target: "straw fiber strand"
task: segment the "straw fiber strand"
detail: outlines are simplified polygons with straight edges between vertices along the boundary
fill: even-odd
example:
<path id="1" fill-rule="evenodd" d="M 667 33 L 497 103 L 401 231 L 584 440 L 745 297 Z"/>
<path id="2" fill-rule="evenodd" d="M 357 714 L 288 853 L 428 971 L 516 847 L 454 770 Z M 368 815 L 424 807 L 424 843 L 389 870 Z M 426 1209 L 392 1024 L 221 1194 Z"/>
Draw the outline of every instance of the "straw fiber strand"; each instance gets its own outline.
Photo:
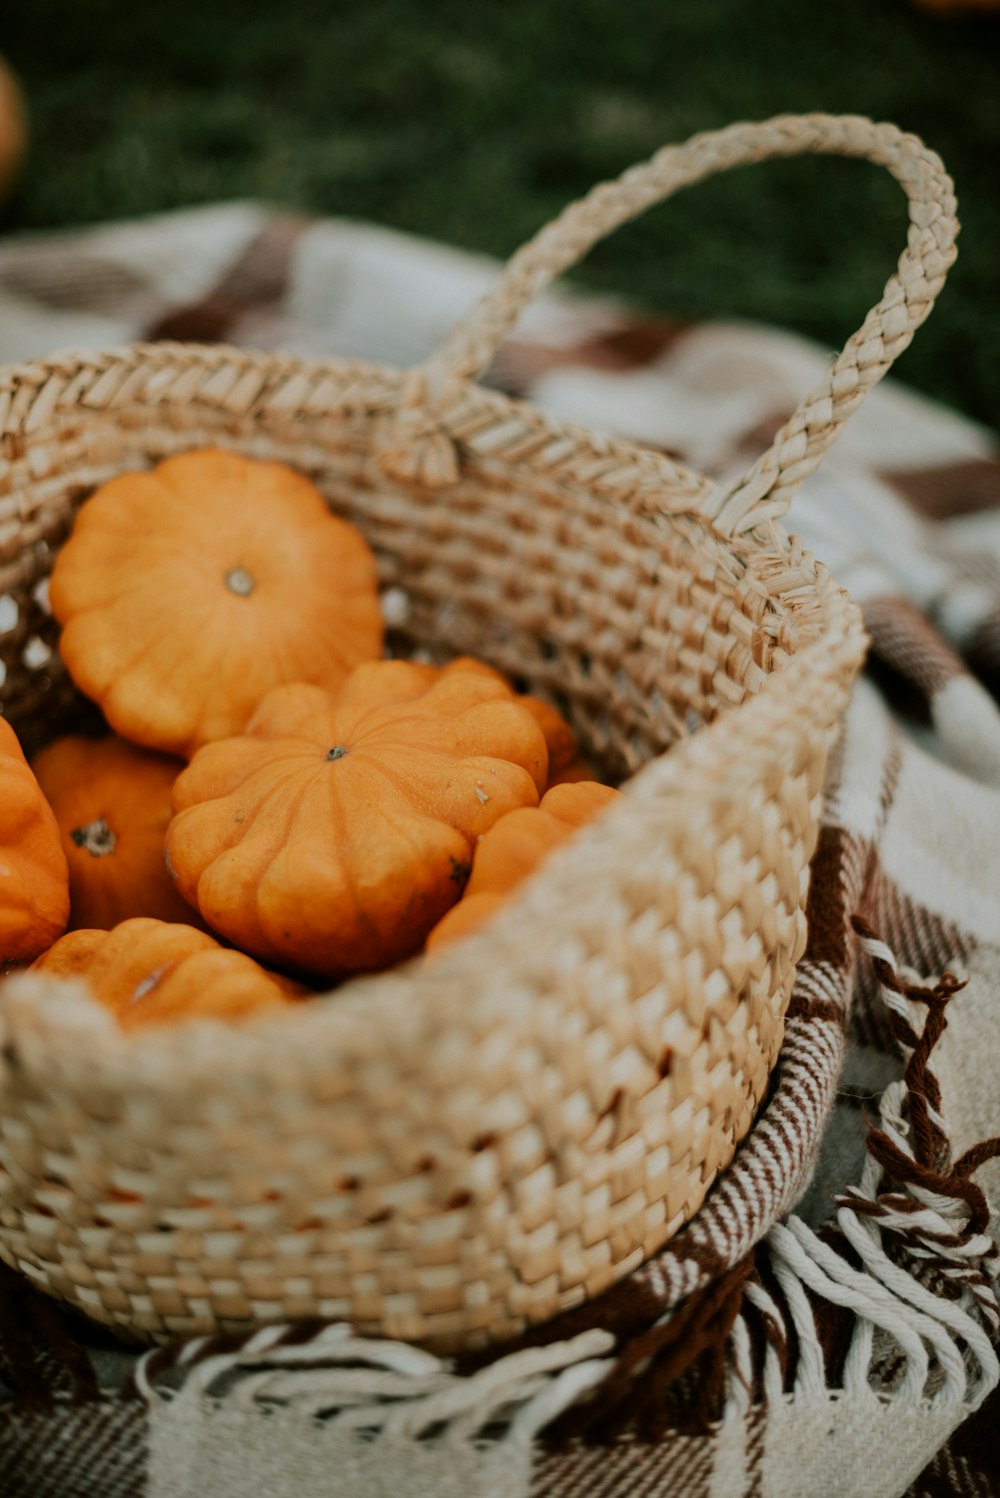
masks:
<path id="1" fill-rule="evenodd" d="M 692 1216 L 748 1129 L 778 1054 L 795 965 L 803 952 L 809 861 L 815 847 L 826 758 L 865 647 L 859 613 L 816 561 L 773 522 L 793 470 L 738 514 L 736 542 L 710 519 L 713 485 L 655 453 L 576 428 L 465 380 L 505 324 L 479 312 L 422 371 L 158 343 L 0 370 L 0 704 L 32 745 L 59 731 L 78 709 L 46 602 L 46 577 L 80 503 L 100 481 L 210 443 L 297 466 L 367 538 L 377 554 L 395 651 L 479 655 L 558 703 L 579 734 L 582 750 L 627 785 L 625 800 L 559 852 L 492 923 L 436 959 L 345 984 L 333 997 L 231 1028 L 202 1021 L 124 1034 L 78 990 L 22 974 L 0 995 L 0 1258 L 98 1320 L 149 1340 L 317 1316 L 444 1349 L 493 1343 L 596 1295 L 631 1271 Z M 785 121 L 724 132 L 696 150 L 697 171 L 794 148 L 863 151 L 862 128 L 816 118 L 797 133 Z M 927 197 L 939 183 L 918 143 L 869 124 L 867 150 Z M 525 294 L 568 261 L 564 248 L 520 287 Z M 609 188 L 605 228 L 625 217 Z"/>

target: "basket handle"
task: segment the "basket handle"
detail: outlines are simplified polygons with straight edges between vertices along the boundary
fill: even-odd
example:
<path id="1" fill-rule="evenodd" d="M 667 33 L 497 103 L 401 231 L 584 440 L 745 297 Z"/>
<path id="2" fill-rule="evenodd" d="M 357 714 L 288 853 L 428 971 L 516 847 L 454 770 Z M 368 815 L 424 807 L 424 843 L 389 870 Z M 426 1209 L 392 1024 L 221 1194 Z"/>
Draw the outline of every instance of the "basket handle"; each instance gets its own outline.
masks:
<path id="1" fill-rule="evenodd" d="M 458 386 L 482 375 L 526 304 L 562 273 L 578 262 L 602 237 L 677 191 L 723 170 L 764 160 L 810 153 L 860 157 L 886 167 L 905 189 L 909 202 L 909 241 L 881 298 L 822 379 L 779 430 L 770 447 L 737 482 L 714 489 L 699 505 L 724 534 L 736 535 L 785 514 L 797 488 L 816 467 L 844 423 L 909 342 L 930 311 L 955 255 L 956 219 L 953 185 L 939 158 L 915 136 L 862 117 L 814 114 L 780 117 L 699 134 L 680 146 L 668 146 L 612 182 L 600 184 L 545 227 L 508 261 L 495 288 L 457 324 L 441 348 L 411 374 L 408 427 L 397 432 L 398 439 L 437 436 L 439 457 L 420 475 L 432 483 L 446 483 L 458 475 L 453 449 L 441 457 L 440 443 L 452 447 L 442 427 Z M 665 488 L 677 474 L 664 462 Z"/>

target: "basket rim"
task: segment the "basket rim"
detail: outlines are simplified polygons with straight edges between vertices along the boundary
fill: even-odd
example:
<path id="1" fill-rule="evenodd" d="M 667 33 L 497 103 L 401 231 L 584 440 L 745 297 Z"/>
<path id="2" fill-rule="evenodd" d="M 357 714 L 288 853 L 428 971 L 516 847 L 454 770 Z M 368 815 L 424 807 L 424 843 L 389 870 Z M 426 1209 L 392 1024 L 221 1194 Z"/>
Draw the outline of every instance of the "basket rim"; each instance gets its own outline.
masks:
<path id="1" fill-rule="evenodd" d="M 30 516 L 13 482 L 21 463 L 35 484 L 41 475 L 29 463 L 27 445 L 57 435 L 67 409 L 75 423 L 120 409 L 151 408 L 163 414 L 174 404 L 204 409 L 207 419 L 227 414 L 246 420 L 315 423 L 368 420 L 373 423 L 369 445 L 379 466 L 396 479 L 397 427 L 410 425 L 407 440 L 419 439 L 425 422 L 460 449 L 468 465 L 484 477 L 506 477 L 526 470 L 550 485 L 611 501 L 641 520 L 662 520 L 690 530 L 688 538 L 708 539 L 730 566 L 733 584 L 759 571 L 759 590 L 780 620 L 783 641 L 801 646 L 824 629 L 825 612 L 817 607 L 817 591 L 833 587 L 825 569 L 774 516 L 736 535 L 720 528 L 707 506 L 718 496 L 719 484 L 654 448 L 549 414 L 532 403 L 476 383 L 465 383 L 446 416 L 425 414 L 426 389 L 422 370 L 356 359 L 310 358 L 231 345 L 167 342 L 121 344 L 98 350 L 67 349 L 38 360 L 0 365 L 0 528 Z M 779 593 L 774 585 L 783 568 L 795 574 L 792 584 Z M 663 465 L 669 465 L 675 487 L 664 489 Z M 170 388 L 178 380 L 183 391 L 171 399 Z M 200 369 L 201 377 L 194 385 L 188 377 Z"/>
<path id="2" fill-rule="evenodd" d="M 69 405 L 76 418 L 113 410 L 124 384 L 129 404 L 170 406 L 166 373 L 173 369 L 178 376 L 201 367 L 201 386 L 184 390 L 183 405 L 248 416 L 270 413 L 282 420 L 393 416 L 420 410 L 425 393 L 419 370 L 382 362 L 336 357 L 310 357 L 231 345 L 165 341 L 154 343 L 134 342 L 93 350 L 68 347 L 36 360 L 0 364 L 0 435 L 37 439 L 44 436 L 45 423 Z M 529 447 L 519 438 L 517 462 L 559 481 L 550 459 L 543 462 L 547 440 L 586 448 L 591 459 L 604 459 L 609 472 L 588 474 L 587 487 L 633 500 L 636 513 L 659 512 L 695 515 L 716 486 L 712 481 L 676 459 L 631 440 L 550 414 L 531 402 L 479 383 L 462 384 L 460 402 L 442 418 L 433 418 L 478 465 L 497 461 L 498 444 L 476 442 L 481 431 L 493 432 L 498 418 L 515 416 L 536 433 L 537 441 Z M 237 407 L 232 404 L 234 380 L 225 388 L 225 372 L 235 366 L 244 374 L 257 373 L 261 383 L 251 394 L 239 391 Z M 150 385 L 115 383 L 115 372 L 140 370 L 148 365 Z M 662 469 L 666 462 L 672 471 L 676 498 L 664 491 Z M 625 472 L 612 477 L 615 463 Z"/>

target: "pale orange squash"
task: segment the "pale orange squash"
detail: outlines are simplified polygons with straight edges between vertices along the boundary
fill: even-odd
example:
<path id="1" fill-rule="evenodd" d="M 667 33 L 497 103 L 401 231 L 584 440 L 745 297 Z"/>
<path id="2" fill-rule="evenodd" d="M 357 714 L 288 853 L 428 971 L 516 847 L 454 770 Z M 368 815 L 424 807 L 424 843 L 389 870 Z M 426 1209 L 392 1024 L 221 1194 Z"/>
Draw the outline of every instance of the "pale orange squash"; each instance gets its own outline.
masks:
<path id="1" fill-rule="evenodd" d="M 193 914 L 166 869 L 164 840 L 172 814 L 171 787 L 184 764 L 178 760 L 136 747 L 116 736 L 97 740 L 67 735 L 45 748 L 33 759 L 32 768 L 57 820 L 69 868 L 70 894 L 69 929 L 90 928 L 108 929 L 137 916 L 190 924 Z"/>
<path id="2" fill-rule="evenodd" d="M 65 928 L 69 912 L 69 893 L 67 864 L 55 819 L 23 754 L 18 739 L 8 722 L 0 717 L 0 972 L 7 964 L 28 961 L 49 946 Z"/>
<path id="3" fill-rule="evenodd" d="M 518 694 L 518 699 L 532 714 L 541 729 L 546 741 L 549 770 L 549 785 L 559 783 L 576 764 L 577 748 L 576 737 L 571 727 L 555 708 L 542 699 L 530 694 Z M 463 671 L 477 672 L 494 678 L 513 690 L 507 678 L 493 667 L 475 657 L 463 656 L 453 660 L 442 667 L 423 665 L 419 667 L 426 681 L 433 681 L 441 674 Z M 592 769 L 588 775 L 572 775 L 573 779 L 594 778 Z"/>
<path id="4" fill-rule="evenodd" d="M 382 626 L 374 557 L 358 530 L 331 514 L 321 494 L 306 478 L 282 464 L 255 461 L 227 451 L 207 449 L 171 457 L 149 472 L 123 474 L 100 487 L 83 505 L 53 568 L 49 600 L 63 630 L 59 652 L 78 687 L 100 705 L 112 728 L 135 743 L 185 757 L 203 743 L 241 732 L 262 695 L 284 681 L 310 681 L 336 690 L 354 666 L 381 654 Z"/>
<path id="5" fill-rule="evenodd" d="M 260 1010 L 308 997 L 307 988 L 282 975 L 269 972 L 245 954 L 224 948 L 204 931 L 180 924 L 136 917 L 108 931 L 80 929 L 67 934 L 33 964 L 32 970 L 54 978 L 81 978 L 94 998 L 113 1013 L 124 1029 L 190 1017 L 235 1020 Z"/>
<path id="6" fill-rule="evenodd" d="M 426 945 L 428 951 L 437 950 L 482 925 L 505 904 L 514 890 L 530 875 L 536 871 L 553 850 L 620 797 L 620 792 L 592 781 L 560 785 L 546 792 L 538 807 L 515 810 L 504 816 L 478 840 L 473 855 L 472 870 L 464 895 L 429 934 Z"/>
<path id="7" fill-rule="evenodd" d="M 182 893 L 214 929 L 263 960 L 327 976 L 386 967 L 418 951 L 430 929 L 462 893 L 475 839 L 508 810 L 537 803 L 547 775 L 547 750 L 538 723 L 494 672 L 455 669 L 434 673 L 401 661 L 360 666 L 336 696 L 308 684 L 278 688 L 264 699 L 242 736 L 203 747 L 174 785 L 176 815 L 167 836 L 168 861 Z"/>

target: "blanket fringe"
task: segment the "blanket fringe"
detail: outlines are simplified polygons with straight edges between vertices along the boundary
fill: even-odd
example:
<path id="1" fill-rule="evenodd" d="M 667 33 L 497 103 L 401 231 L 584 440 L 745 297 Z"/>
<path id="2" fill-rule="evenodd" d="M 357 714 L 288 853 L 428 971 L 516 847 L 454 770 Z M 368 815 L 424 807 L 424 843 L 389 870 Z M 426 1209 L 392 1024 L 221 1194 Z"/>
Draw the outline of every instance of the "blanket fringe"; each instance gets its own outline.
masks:
<path id="1" fill-rule="evenodd" d="M 345 1323 L 325 1327 L 306 1342 L 295 1340 L 293 1327 L 281 1326 L 264 1329 L 232 1350 L 206 1356 L 198 1341 L 186 1345 L 168 1366 L 159 1351 L 152 1351 L 140 1359 L 132 1376 L 135 1393 L 149 1403 L 162 1399 L 204 1404 L 231 1402 L 238 1407 L 293 1405 L 301 1415 L 355 1431 L 361 1439 L 423 1439 L 431 1432 L 448 1441 L 475 1441 L 488 1426 L 504 1425 L 506 1436 L 528 1441 L 605 1376 L 614 1339 L 599 1328 L 550 1347 L 528 1349 L 501 1359 L 468 1378 L 455 1375 L 444 1360 L 406 1344 L 355 1336 Z M 181 1375 L 173 1388 L 167 1374 Z"/>
<path id="2" fill-rule="evenodd" d="M 971 1180 L 973 1170 L 1000 1151 L 1000 1138 L 986 1140 L 953 1162 L 940 1088 L 930 1058 L 947 1024 L 947 1006 L 965 984 L 950 972 L 929 985 L 901 969 L 889 947 L 857 916 L 851 923 L 874 969 L 905 1064 L 903 1079 L 888 1086 L 880 1101 L 880 1126 L 871 1125 L 861 1181 L 837 1197 L 836 1223 L 839 1236 L 820 1236 L 794 1215 L 771 1229 L 762 1247 L 788 1307 L 788 1318 L 768 1295 L 766 1310 L 776 1333 L 788 1336 L 790 1319 L 798 1340 L 794 1394 L 810 1394 L 827 1386 L 823 1348 L 814 1313 L 802 1293 L 851 1313 L 851 1334 L 840 1378 L 845 1394 L 880 1393 L 880 1370 L 896 1361 L 891 1393 L 904 1400 L 927 1400 L 936 1407 L 977 1407 L 1000 1381 L 1000 1364 L 994 1344 L 1000 1334 L 1000 1249 L 987 1230 L 991 1210 L 983 1190 Z M 764 1292 L 751 1285 L 746 1293 L 749 1305 L 762 1307 Z M 730 1355 L 734 1374 L 740 1369 L 739 1338 L 734 1337 Z M 727 1399 L 735 1411 L 742 1396 L 731 1377 Z"/>

